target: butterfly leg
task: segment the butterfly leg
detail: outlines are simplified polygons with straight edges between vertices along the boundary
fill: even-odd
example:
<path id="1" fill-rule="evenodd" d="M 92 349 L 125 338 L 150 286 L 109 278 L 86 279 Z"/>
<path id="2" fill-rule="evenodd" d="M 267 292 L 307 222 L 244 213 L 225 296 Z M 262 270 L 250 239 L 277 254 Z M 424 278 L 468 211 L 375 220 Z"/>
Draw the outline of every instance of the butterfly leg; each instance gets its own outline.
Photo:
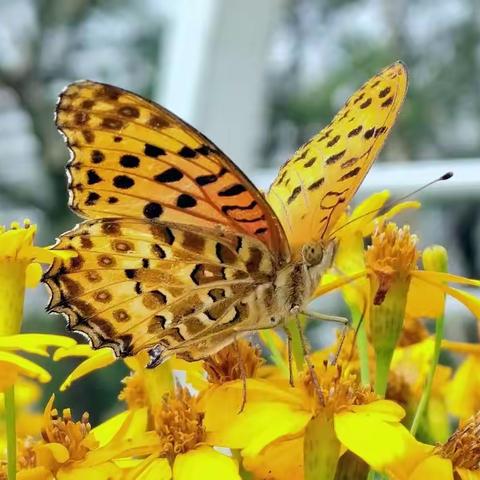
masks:
<path id="1" fill-rule="evenodd" d="M 152 369 L 161 364 L 167 359 L 167 355 L 165 355 L 167 351 L 160 345 L 158 344 L 150 349 L 148 352 L 149 356 L 149 361 L 146 367 L 146 368 L 151 369 Z"/>
<path id="2" fill-rule="evenodd" d="M 289 376 L 289 383 L 291 387 L 294 387 L 293 368 L 293 356 L 292 341 L 292 337 L 291 333 L 288 328 L 284 328 L 285 333 L 287 338 L 287 350 L 288 354 Z"/>
<path id="3" fill-rule="evenodd" d="M 340 323 L 346 326 L 350 326 L 351 320 L 346 317 L 332 315 L 324 314 L 317 312 L 300 310 L 299 313 L 304 315 L 311 319 Z"/>
<path id="4" fill-rule="evenodd" d="M 319 381 L 315 371 L 314 366 L 310 359 L 309 352 L 307 346 L 306 340 L 300 320 L 300 318 L 297 314 L 296 319 L 296 324 L 298 329 L 304 355 L 305 361 L 309 370 L 314 388 L 317 394 L 319 400 L 322 405 L 325 405 L 325 399 L 319 383 Z"/>
<path id="5" fill-rule="evenodd" d="M 243 388 L 242 397 L 242 401 L 240 409 L 238 414 L 242 413 L 245 407 L 247 400 L 247 391 L 246 372 L 245 365 L 239 349 L 238 340 L 236 336 L 233 343 L 238 357 L 238 361 Z"/>

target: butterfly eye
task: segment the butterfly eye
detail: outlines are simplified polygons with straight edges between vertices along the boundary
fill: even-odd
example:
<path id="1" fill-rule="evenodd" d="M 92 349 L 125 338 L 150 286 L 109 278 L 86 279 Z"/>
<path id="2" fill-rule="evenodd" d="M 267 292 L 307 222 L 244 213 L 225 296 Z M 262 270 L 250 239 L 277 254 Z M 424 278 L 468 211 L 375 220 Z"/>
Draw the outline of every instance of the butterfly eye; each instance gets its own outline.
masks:
<path id="1" fill-rule="evenodd" d="M 302 256 L 305 263 L 310 266 L 317 265 L 321 263 L 324 255 L 324 249 L 322 245 L 316 244 L 304 244 L 302 251 Z"/>

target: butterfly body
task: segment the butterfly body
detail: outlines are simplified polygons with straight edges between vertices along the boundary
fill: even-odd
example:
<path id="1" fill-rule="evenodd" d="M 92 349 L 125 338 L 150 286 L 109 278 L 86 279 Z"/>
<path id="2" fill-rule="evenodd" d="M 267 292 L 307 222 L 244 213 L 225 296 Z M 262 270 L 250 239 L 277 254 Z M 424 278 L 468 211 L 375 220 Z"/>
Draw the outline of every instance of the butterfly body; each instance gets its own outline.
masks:
<path id="1" fill-rule="evenodd" d="M 76 255 L 69 260 L 56 259 L 43 279 L 51 291 L 50 310 L 66 314 L 70 328 L 86 334 L 95 348 L 107 346 L 123 357 L 149 348 L 153 366 L 174 353 L 190 360 L 205 358 L 244 333 L 277 326 L 306 306 L 322 274 L 332 264 L 336 243 L 334 227 L 373 161 L 395 119 L 406 91 L 406 72 L 402 63 L 395 63 L 375 76 L 354 94 L 330 125 L 302 147 L 283 167 L 265 197 L 227 156 L 207 138 L 164 108 L 132 93 L 109 85 L 87 81 L 70 84 L 60 96 L 56 117 L 57 126 L 65 137 L 72 154 L 68 167 L 70 208 L 87 220 L 61 236 L 55 248 L 73 250 Z"/>

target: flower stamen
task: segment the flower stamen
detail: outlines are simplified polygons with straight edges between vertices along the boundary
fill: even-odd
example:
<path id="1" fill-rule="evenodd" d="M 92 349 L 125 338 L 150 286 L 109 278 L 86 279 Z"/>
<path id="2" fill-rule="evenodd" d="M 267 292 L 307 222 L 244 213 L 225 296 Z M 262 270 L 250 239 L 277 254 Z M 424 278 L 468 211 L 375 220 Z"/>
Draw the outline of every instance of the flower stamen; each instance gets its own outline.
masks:
<path id="1" fill-rule="evenodd" d="M 476 413 L 462 428 L 457 430 L 447 441 L 445 444 L 436 448 L 435 453 L 439 454 L 440 456 L 451 460 L 454 468 L 462 468 L 470 470 L 480 470 L 480 413 Z"/>
<path id="2" fill-rule="evenodd" d="M 393 282 L 398 279 L 405 279 L 410 275 L 411 271 L 417 269 L 417 261 L 420 255 L 416 247 L 417 241 L 417 237 L 411 234 L 408 225 L 400 228 L 392 222 L 387 224 L 382 224 L 376 228 L 372 236 L 372 243 L 367 250 L 365 254 L 365 261 L 370 270 L 374 272 L 378 282 L 378 286 L 374 300 L 374 305 L 380 305 Z"/>
<path id="3" fill-rule="evenodd" d="M 50 421 L 45 424 L 41 432 L 43 440 L 47 443 L 59 443 L 65 446 L 69 450 L 71 460 L 82 460 L 90 449 L 84 441 L 91 429 L 89 421 L 89 415 L 86 411 L 82 416 L 81 420 L 76 422 L 72 421 L 71 410 L 68 408 L 63 410 L 63 414 L 59 417 L 57 409 L 53 408 L 50 412 Z"/>
<path id="4" fill-rule="evenodd" d="M 194 449 L 197 445 L 205 440 L 205 429 L 203 425 L 203 413 L 197 411 L 194 399 L 186 388 L 178 388 L 175 393 L 171 393 L 164 395 L 163 404 L 153 411 L 153 416 L 155 429 L 159 437 L 163 455 L 172 463 L 176 455 Z"/>
<path id="5" fill-rule="evenodd" d="M 221 384 L 235 380 L 242 379 L 242 362 L 246 378 L 250 378 L 254 377 L 258 369 L 265 362 L 262 358 L 260 349 L 244 339 L 237 340 L 237 347 L 232 344 L 224 348 L 204 361 L 204 368 L 207 374 L 207 378 L 210 383 L 217 384 Z"/>

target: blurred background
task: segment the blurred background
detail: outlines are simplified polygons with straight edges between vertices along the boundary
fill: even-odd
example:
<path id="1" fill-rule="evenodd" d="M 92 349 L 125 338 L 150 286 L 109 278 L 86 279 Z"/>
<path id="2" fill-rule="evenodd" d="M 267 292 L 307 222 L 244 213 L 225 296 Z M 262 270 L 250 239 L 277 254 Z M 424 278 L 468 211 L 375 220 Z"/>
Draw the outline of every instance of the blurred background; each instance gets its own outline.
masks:
<path id="1" fill-rule="evenodd" d="M 296 148 L 327 123 L 351 93 L 380 69 L 398 59 L 405 61 L 411 76 L 408 96 L 394 131 L 355 200 L 388 187 L 397 199 L 450 170 L 456 174 L 450 181 L 431 187 L 417 197 L 424 205 L 423 211 L 403 216 L 399 221 L 409 222 L 420 237 L 421 246 L 436 242 L 448 247 L 451 272 L 476 277 L 480 276 L 478 204 L 480 193 L 480 4 L 477 0 L 343 0 L 175 0 L 68 0 L 0 0 L 0 224 L 28 217 L 39 226 L 38 244 L 47 245 L 79 220 L 67 208 L 65 166 L 69 154 L 54 126 L 53 115 L 57 95 L 68 82 L 86 78 L 114 84 L 158 101 L 212 138 L 261 188 L 267 188 L 278 168 Z M 94 421 L 120 407 L 114 400 L 126 368 L 120 362 L 79 382 L 57 400 L 59 405 L 72 405 L 77 413 L 89 408 Z M 64 319 L 44 313 L 47 296 L 43 286 L 28 294 L 26 330 L 64 333 Z M 475 324 L 463 308 L 449 302 L 447 321 L 452 338 L 475 338 Z M 48 363 L 56 379 L 45 388 L 48 397 L 77 362 L 65 360 L 58 364 Z M 343 313 L 338 297 L 329 296 L 318 306 L 326 313 Z"/>

